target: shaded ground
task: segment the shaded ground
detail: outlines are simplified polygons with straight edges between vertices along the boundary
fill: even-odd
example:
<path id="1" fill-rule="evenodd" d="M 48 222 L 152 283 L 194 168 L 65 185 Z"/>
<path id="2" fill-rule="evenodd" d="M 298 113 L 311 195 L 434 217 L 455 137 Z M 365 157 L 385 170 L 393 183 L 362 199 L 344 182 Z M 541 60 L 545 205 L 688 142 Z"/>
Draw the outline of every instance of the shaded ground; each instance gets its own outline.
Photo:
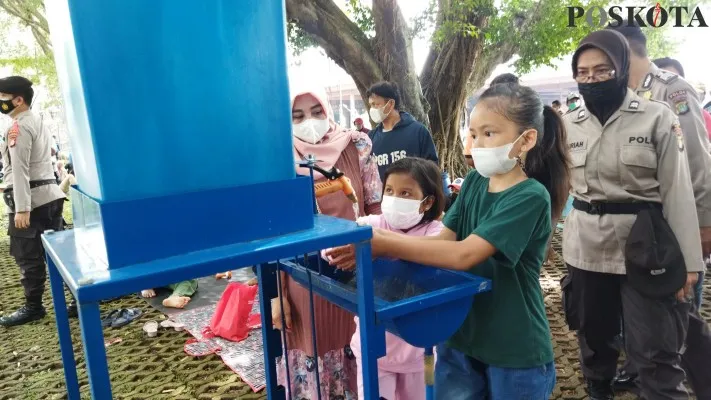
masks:
<path id="1" fill-rule="evenodd" d="M 122 328 L 105 330 L 105 339 L 121 338 L 122 342 L 108 346 L 107 351 L 115 399 L 266 399 L 265 393 L 255 394 L 215 355 L 199 358 L 188 357 L 183 351 L 183 345 L 190 335 L 173 331 L 161 331 L 158 338 L 148 340 L 142 337 L 142 321 L 162 319 L 162 315 L 135 296 L 129 296 L 101 306 L 102 312 L 117 308 L 132 307 L 140 308 L 145 312 L 140 320 Z M 10 329 L 0 328 L 0 400 L 16 399 L 20 400 L 59 399 L 66 398 L 63 373 L 50 297 L 48 292 L 44 301 L 49 313 L 45 319 L 29 325 Z M 564 271 L 563 265 L 558 262 L 544 270 L 541 277 L 555 348 L 558 382 L 553 399 L 585 399 L 577 358 L 577 344 L 574 334 L 568 331 L 563 319 L 559 283 Z M 22 304 L 22 291 L 19 281 L 18 269 L 8 254 L 8 240 L 6 233 L 7 218 L 3 215 L 0 225 L 0 314 L 10 313 Z M 82 398 L 90 398 L 83 354 L 77 320 L 72 320 L 72 329 L 82 390 Z M 703 312 L 707 320 L 711 320 L 711 309 L 707 306 Z M 708 286 L 705 292 L 705 305 L 711 303 Z M 624 396 L 619 399 L 632 399 L 632 396 Z M 555 241 L 556 251 L 561 250 Z"/>

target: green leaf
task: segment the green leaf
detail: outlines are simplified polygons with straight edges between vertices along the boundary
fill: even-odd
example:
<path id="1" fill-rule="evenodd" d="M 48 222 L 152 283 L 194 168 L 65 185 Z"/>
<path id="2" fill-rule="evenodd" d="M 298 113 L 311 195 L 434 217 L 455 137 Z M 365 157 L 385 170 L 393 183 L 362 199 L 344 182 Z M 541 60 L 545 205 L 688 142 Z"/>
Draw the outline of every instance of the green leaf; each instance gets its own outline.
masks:
<path id="1" fill-rule="evenodd" d="M 318 45 L 314 39 L 310 35 L 304 31 L 294 22 L 287 22 L 287 36 L 289 47 L 293 54 L 297 56 L 304 52 L 306 50 L 313 47 L 317 47 Z"/>
<path id="2" fill-rule="evenodd" d="M 20 19 L 0 11 L 0 50 L 0 66 L 12 68 L 12 74 L 25 76 L 36 84 L 40 84 L 46 91 L 44 99 L 47 106 L 61 104 L 60 91 L 53 56 L 44 53 L 36 44 L 31 42 L 27 44 L 22 39 L 33 39 L 31 31 Z M 30 0 L 26 6 L 41 7 L 42 14 L 45 11 L 40 0 Z"/>
<path id="3" fill-rule="evenodd" d="M 356 24 L 368 37 L 373 37 L 375 34 L 374 28 L 375 30 L 374 20 L 372 14 L 372 9 L 362 4 L 361 0 L 348 0 L 346 7 L 346 13 Z"/>

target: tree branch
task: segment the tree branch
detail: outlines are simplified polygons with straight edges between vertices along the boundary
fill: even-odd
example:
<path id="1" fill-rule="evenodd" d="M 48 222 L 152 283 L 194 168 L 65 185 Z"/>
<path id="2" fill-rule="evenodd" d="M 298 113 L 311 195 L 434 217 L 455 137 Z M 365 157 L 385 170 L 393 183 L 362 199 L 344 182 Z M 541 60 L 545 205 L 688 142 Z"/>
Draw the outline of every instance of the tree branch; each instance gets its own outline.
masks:
<path id="1" fill-rule="evenodd" d="M 487 79 L 498 66 L 510 60 L 515 55 L 516 47 L 513 43 L 500 42 L 494 45 L 490 45 L 485 48 L 475 62 L 472 74 L 467 85 L 467 92 L 470 93 L 476 92 L 479 88 L 483 87 Z"/>
<path id="2" fill-rule="evenodd" d="M 294 22 L 314 39 L 338 65 L 351 75 L 361 95 L 364 99 L 368 87 L 374 83 L 383 79 L 384 75 L 375 56 L 374 50 L 370 41 L 356 24 L 350 20 L 332 0 L 286 0 L 287 17 Z"/>
<path id="3" fill-rule="evenodd" d="M 46 34 L 36 27 L 32 25 L 31 30 L 33 35 L 37 43 L 40 47 L 43 53 L 47 56 L 52 57 L 52 50 L 51 45 Z"/>
<path id="4" fill-rule="evenodd" d="M 518 22 L 518 26 L 513 27 L 519 34 L 520 40 L 498 41 L 494 43 L 488 43 L 477 62 L 475 63 L 473 72 L 467 84 L 468 93 L 472 93 L 484 86 L 486 80 L 498 65 L 508 62 L 519 50 L 521 41 L 528 37 L 531 28 L 542 21 L 543 17 L 542 9 L 541 5 L 543 0 L 537 2 L 535 9 L 529 14 L 521 18 Z"/>
<path id="5" fill-rule="evenodd" d="M 0 8 L 4 9 L 9 14 L 21 20 L 27 26 L 31 29 L 32 33 L 41 49 L 46 56 L 52 57 L 52 50 L 49 38 L 49 28 L 48 23 L 43 14 L 45 8 L 39 3 L 32 4 L 21 0 L 0 0 Z"/>
<path id="6" fill-rule="evenodd" d="M 440 155 L 440 165 L 454 176 L 462 176 L 467 172 L 463 161 L 460 128 L 461 109 L 468 93 L 463 82 L 468 82 L 483 50 L 484 39 L 483 35 L 473 35 L 462 32 L 449 32 L 441 42 L 433 43 L 420 79 L 424 95 L 432 108 L 430 112 L 431 131 Z M 441 29 L 443 24 L 455 22 L 468 24 L 481 30 L 487 28 L 489 15 L 486 9 L 469 9 L 466 15 L 459 15 L 450 8 L 452 3 L 445 0 L 439 0 L 440 7 L 449 7 L 438 9 L 437 29 Z"/>
<path id="7" fill-rule="evenodd" d="M 423 98 L 419 80 L 415 70 L 412 44 L 407 23 L 396 0 L 373 0 L 373 18 L 376 32 L 375 43 L 376 55 L 385 69 L 384 74 L 386 80 L 396 82 L 403 93 L 401 97 L 404 109 L 411 113 L 414 117 L 424 123 L 428 125 L 428 115 L 424 106 L 426 102 Z"/>

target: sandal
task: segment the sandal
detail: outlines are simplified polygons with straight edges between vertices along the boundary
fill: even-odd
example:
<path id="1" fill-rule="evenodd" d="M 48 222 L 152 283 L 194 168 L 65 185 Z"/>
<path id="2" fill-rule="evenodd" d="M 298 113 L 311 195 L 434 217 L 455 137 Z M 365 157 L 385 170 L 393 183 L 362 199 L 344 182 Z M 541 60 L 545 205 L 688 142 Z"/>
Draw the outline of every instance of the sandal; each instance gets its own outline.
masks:
<path id="1" fill-rule="evenodd" d="M 113 310 L 108 314 L 104 317 L 101 319 L 102 328 L 106 328 L 111 327 L 113 322 L 117 317 L 121 309 L 117 309 L 119 310 Z"/>
<path id="2" fill-rule="evenodd" d="M 130 308 L 128 309 L 120 309 L 113 319 L 111 323 L 111 328 L 119 328 L 124 326 L 137 319 L 142 315 L 142 310 L 135 308 Z"/>
<path id="3" fill-rule="evenodd" d="M 149 321 L 144 324 L 143 329 L 143 330 L 149 338 L 156 337 L 157 335 L 158 327 L 158 323 L 155 321 Z"/>
<path id="4" fill-rule="evenodd" d="M 161 322 L 160 325 L 163 328 L 174 328 L 174 330 L 179 332 L 184 330 L 185 328 L 184 324 L 167 319 Z"/>

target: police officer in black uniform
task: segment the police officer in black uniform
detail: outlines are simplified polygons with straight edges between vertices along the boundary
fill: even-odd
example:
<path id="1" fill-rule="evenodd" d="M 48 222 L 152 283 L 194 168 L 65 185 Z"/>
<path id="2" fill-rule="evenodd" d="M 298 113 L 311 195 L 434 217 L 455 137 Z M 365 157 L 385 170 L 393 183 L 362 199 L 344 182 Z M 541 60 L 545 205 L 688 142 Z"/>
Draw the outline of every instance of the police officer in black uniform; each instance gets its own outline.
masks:
<path id="1" fill-rule="evenodd" d="M 8 185 L 3 195 L 9 220 L 8 233 L 10 240 L 10 254 L 15 258 L 22 275 L 21 281 L 25 296 L 25 305 L 10 315 L 0 317 L 0 326 L 8 327 L 27 323 L 44 317 L 46 313 L 42 303 L 42 297 L 45 289 L 46 275 L 45 255 L 40 236 L 46 230 L 61 230 L 63 204 L 65 196 L 57 184 L 52 163 L 52 137 L 42 128 L 41 119 L 30 110 L 33 97 L 32 82 L 23 77 L 11 76 L 0 80 L 0 112 L 12 118 L 13 123 L 4 136 L 4 142 L 1 148 L 5 180 Z"/>

